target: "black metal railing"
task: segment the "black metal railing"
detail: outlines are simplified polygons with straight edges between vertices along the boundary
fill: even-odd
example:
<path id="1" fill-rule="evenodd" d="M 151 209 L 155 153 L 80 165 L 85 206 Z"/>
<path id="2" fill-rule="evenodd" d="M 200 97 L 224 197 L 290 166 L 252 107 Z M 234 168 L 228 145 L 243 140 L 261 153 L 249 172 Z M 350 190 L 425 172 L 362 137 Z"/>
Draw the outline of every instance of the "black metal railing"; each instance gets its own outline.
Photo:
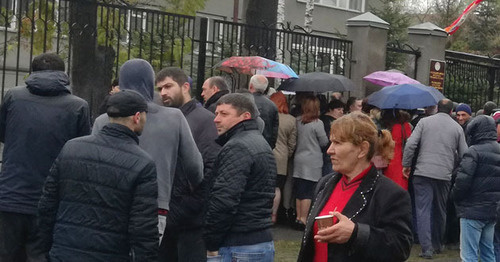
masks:
<path id="1" fill-rule="evenodd" d="M 297 26 L 292 28 L 290 25 L 279 25 L 277 29 L 275 24 L 269 27 L 265 26 L 260 27 L 237 23 L 215 20 L 209 28 L 208 39 L 209 38 L 206 65 L 210 70 L 206 73 L 211 75 L 219 73 L 213 67 L 222 60 L 231 56 L 260 56 L 280 62 L 288 65 L 298 74 L 309 72 L 318 71 L 344 75 L 350 77 L 349 63 L 352 56 L 352 42 L 344 39 L 319 36 L 306 33 L 303 29 Z M 238 87 L 247 79 L 242 80 L 238 78 L 233 83 L 233 89 Z"/>
<path id="2" fill-rule="evenodd" d="M 23 83 L 24 78 L 31 72 L 30 64 L 34 56 L 46 52 L 56 52 L 65 59 L 68 74 L 75 64 L 74 57 L 76 45 L 73 40 L 84 34 L 96 39 L 96 55 L 105 58 L 96 60 L 105 65 L 95 65 L 107 69 L 101 71 L 112 72 L 105 79 L 117 77 L 120 66 L 126 61 L 133 58 L 141 58 L 150 62 L 156 71 L 169 65 L 183 68 L 195 81 L 195 91 L 199 96 L 203 82 L 206 77 L 222 73 L 214 69 L 214 65 L 223 59 L 235 55 L 260 55 L 289 65 L 298 73 L 322 71 L 350 76 L 349 62 L 352 56 L 352 41 L 308 34 L 296 27 L 283 26 L 258 27 L 224 21 L 174 14 L 155 10 L 98 2 L 95 9 L 96 15 L 87 25 L 75 24 L 71 17 L 74 0 L 0 0 L 0 38 L 1 94 L 2 98 L 6 89 Z"/>
<path id="3" fill-rule="evenodd" d="M 444 89 L 444 95 L 455 102 L 460 102 L 469 104 L 473 110 L 481 109 L 486 101 L 493 101 L 498 104 L 500 101 L 499 83 L 500 77 L 500 59 L 491 58 L 446 50 L 446 71 Z"/>
<path id="4" fill-rule="evenodd" d="M 388 43 L 386 49 L 387 53 L 386 64 L 386 70 L 394 69 L 399 70 L 403 72 L 407 75 L 415 79 L 417 78 L 418 64 L 418 60 L 421 56 L 421 52 L 418 48 L 414 48 L 410 44 L 398 42 L 397 41 Z"/>

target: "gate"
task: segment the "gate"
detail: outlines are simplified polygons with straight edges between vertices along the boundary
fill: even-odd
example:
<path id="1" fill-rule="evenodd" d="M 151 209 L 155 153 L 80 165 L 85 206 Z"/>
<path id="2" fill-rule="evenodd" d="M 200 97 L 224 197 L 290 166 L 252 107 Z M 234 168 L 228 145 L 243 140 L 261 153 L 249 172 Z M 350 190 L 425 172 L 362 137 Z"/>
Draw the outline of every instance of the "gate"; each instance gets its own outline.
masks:
<path id="1" fill-rule="evenodd" d="M 395 42 L 391 42 L 387 44 L 386 52 L 387 50 L 386 66 L 386 70 L 396 69 L 415 79 L 416 79 L 417 75 L 418 67 L 418 60 L 421 56 L 421 52 L 417 49 L 405 43 Z"/>
<path id="2" fill-rule="evenodd" d="M 215 20 L 208 30 L 207 57 L 207 66 L 210 70 L 209 75 L 217 74 L 213 66 L 222 60 L 231 56 L 260 56 L 289 65 L 297 74 L 318 71 L 334 74 L 339 74 L 350 77 L 349 63 L 352 57 L 352 42 L 344 39 L 320 36 L 306 33 L 301 27 L 296 26 L 292 28 L 290 25 L 279 25 L 280 29 L 273 27 L 259 27 L 225 21 Z M 239 76 L 234 79 L 233 88 L 239 87 L 247 82 L 247 76 Z"/>
<path id="3" fill-rule="evenodd" d="M 24 84 L 24 79 L 31 71 L 30 64 L 34 56 L 46 52 L 54 52 L 62 56 L 67 65 L 67 72 L 71 72 L 72 62 L 72 52 L 76 52 L 71 44 L 71 39 L 84 33 L 95 37 L 97 44 L 98 68 L 106 74 L 101 89 L 107 89 L 111 79 L 117 77 L 120 66 L 126 61 L 133 58 L 141 58 L 150 62 L 156 71 L 167 66 L 174 66 L 182 68 L 193 78 L 196 87 L 194 91 L 199 96 L 204 78 L 220 73 L 213 66 L 225 58 L 235 55 L 258 55 L 290 65 L 298 73 L 320 71 L 350 76 L 349 62 L 352 56 L 352 42 L 347 40 L 307 34 L 297 27 L 283 26 L 279 30 L 274 27 L 258 27 L 224 21 L 175 14 L 148 9 L 98 2 L 95 26 L 91 24 L 77 28 L 71 21 L 70 13 L 73 0 L 0 0 L 0 44 L 1 90 L 2 99 L 6 89 L 18 85 Z M 92 100 L 88 103 L 93 108 L 98 102 Z"/>
<path id="4" fill-rule="evenodd" d="M 469 104 L 473 110 L 481 109 L 486 101 L 493 101 L 499 105 L 500 99 L 499 85 L 500 77 L 500 59 L 452 51 L 447 50 L 445 55 L 446 63 L 446 71 L 444 89 L 444 95 L 448 98 L 456 102 Z"/>

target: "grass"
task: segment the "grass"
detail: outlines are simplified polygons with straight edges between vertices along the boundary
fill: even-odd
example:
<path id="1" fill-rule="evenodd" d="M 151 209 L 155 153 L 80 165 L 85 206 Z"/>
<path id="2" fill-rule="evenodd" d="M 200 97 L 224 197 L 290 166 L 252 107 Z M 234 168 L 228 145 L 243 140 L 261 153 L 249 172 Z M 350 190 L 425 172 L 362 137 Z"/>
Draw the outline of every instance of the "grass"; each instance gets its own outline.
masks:
<path id="1" fill-rule="evenodd" d="M 277 240 L 275 243 L 275 251 L 276 249 L 275 261 L 280 262 L 293 262 L 297 261 L 298 254 L 300 247 L 300 241 L 281 240 Z M 430 261 L 435 262 L 451 262 L 460 261 L 459 255 L 459 251 L 446 249 L 443 253 L 434 256 L 433 260 L 427 260 L 417 257 L 420 252 L 420 245 L 414 245 L 412 249 L 410 257 L 407 261 L 410 262 Z"/>

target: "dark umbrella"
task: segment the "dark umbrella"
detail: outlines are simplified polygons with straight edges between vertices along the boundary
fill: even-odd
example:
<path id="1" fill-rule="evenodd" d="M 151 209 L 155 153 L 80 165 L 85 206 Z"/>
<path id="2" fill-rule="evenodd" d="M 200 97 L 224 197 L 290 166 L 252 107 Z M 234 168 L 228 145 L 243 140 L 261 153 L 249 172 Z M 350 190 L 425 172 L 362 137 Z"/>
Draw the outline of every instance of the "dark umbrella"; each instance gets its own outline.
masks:
<path id="1" fill-rule="evenodd" d="M 381 109 L 413 109 L 436 105 L 440 100 L 445 98 L 441 92 L 434 88 L 420 84 L 401 84 L 403 85 L 388 86 L 372 94 L 368 98 L 368 104 L 374 105 Z"/>
<path id="2" fill-rule="evenodd" d="M 319 93 L 332 91 L 336 92 L 353 91 L 355 87 L 354 83 L 348 78 L 342 75 L 330 74 L 322 72 L 314 72 L 310 73 L 301 74 L 298 79 L 290 79 L 284 82 L 278 89 L 282 90 L 298 92 L 317 92 Z"/>

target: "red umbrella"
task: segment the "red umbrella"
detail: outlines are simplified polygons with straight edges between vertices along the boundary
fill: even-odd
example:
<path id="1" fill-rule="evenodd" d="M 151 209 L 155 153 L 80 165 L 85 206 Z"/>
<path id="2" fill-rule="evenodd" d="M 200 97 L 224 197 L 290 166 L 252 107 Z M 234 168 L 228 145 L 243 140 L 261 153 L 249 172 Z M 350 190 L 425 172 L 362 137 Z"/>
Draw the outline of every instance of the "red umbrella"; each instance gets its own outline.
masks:
<path id="1" fill-rule="evenodd" d="M 234 56 L 224 60 L 213 67 L 228 73 L 238 72 L 236 73 L 251 75 L 259 74 L 268 77 L 281 78 L 285 79 L 292 78 L 298 78 L 297 74 L 288 66 L 278 62 L 274 61 L 258 56 Z"/>

